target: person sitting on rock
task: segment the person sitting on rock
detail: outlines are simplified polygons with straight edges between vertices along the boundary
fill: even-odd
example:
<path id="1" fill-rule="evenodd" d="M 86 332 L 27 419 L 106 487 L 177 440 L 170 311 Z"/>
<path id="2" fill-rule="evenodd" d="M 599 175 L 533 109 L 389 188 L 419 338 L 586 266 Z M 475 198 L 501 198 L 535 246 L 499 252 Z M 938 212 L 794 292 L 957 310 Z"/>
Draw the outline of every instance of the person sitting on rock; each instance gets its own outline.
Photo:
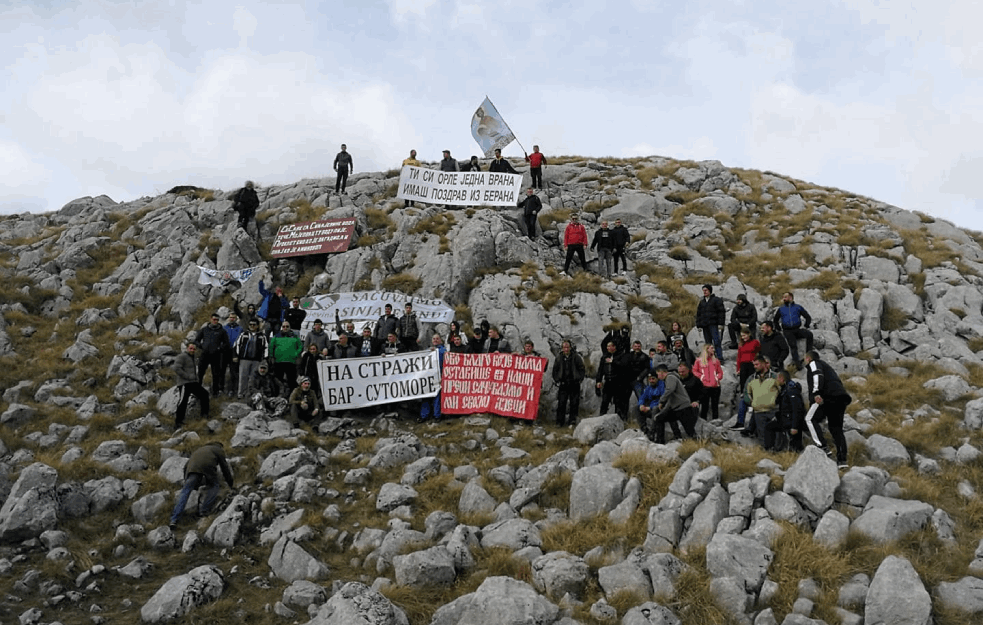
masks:
<path id="1" fill-rule="evenodd" d="M 647 374 L 647 383 L 640 396 L 638 402 L 638 406 L 640 414 L 640 425 L 644 431 L 654 430 L 654 424 L 648 423 L 650 417 L 653 417 L 658 411 L 658 405 L 665 390 L 665 386 L 664 381 L 660 380 L 657 372 Z"/>
<path id="2" fill-rule="evenodd" d="M 281 396 L 281 390 L 280 385 L 274 376 L 269 371 L 269 367 L 266 362 L 262 362 L 249 380 L 247 391 L 252 406 L 258 410 L 264 410 L 270 413 L 275 417 L 280 417 L 285 413 L 288 407 L 288 401 Z"/>
<path id="3" fill-rule="evenodd" d="M 217 476 L 219 468 L 230 489 L 234 488 L 233 474 L 226 459 L 222 443 L 217 441 L 208 443 L 197 449 L 192 453 L 185 467 L 184 474 L 184 484 L 170 518 L 169 527 L 172 531 L 176 531 L 178 521 L 186 506 L 191 493 L 201 486 L 207 486 L 204 502 L 199 505 L 198 516 L 203 517 L 209 514 L 216 501 L 221 486 Z"/>
<path id="4" fill-rule="evenodd" d="M 790 292 L 784 292 L 782 303 L 778 308 L 773 320 L 775 326 L 780 329 L 788 345 L 789 350 L 796 367 L 802 369 L 803 363 L 799 356 L 797 344 L 798 339 L 805 339 L 807 352 L 813 350 L 813 334 L 809 329 L 812 319 L 808 312 L 800 305 L 794 302 L 794 295 Z"/>
<path id="5" fill-rule="evenodd" d="M 292 424 L 297 425 L 301 423 L 311 423 L 314 419 L 320 415 L 320 402 L 315 392 L 312 388 L 312 383 L 309 377 L 304 376 L 299 379 L 299 386 L 292 391 L 288 401 L 290 408 Z"/>

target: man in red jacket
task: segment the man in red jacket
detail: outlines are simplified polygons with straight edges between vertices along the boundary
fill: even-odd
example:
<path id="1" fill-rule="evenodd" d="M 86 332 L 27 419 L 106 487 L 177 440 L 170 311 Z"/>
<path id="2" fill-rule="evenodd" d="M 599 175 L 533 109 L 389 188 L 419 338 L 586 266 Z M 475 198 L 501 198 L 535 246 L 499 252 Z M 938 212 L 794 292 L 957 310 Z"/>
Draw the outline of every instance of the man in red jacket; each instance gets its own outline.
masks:
<path id="1" fill-rule="evenodd" d="M 532 155 L 526 154 L 525 159 L 530 165 L 530 174 L 532 182 L 532 187 L 538 189 L 542 189 L 542 169 L 547 165 L 547 161 L 544 155 L 540 153 L 538 145 L 534 145 Z"/>
<path id="2" fill-rule="evenodd" d="M 570 222 L 566 227 L 564 232 L 563 245 L 566 252 L 566 258 L 564 268 L 560 275 L 566 275 L 572 260 L 575 253 L 577 254 L 582 268 L 586 271 L 587 267 L 585 255 L 585 249 L 588 239 L 585 227 L 579 221 L 578 216 L 573 215 Z"/>

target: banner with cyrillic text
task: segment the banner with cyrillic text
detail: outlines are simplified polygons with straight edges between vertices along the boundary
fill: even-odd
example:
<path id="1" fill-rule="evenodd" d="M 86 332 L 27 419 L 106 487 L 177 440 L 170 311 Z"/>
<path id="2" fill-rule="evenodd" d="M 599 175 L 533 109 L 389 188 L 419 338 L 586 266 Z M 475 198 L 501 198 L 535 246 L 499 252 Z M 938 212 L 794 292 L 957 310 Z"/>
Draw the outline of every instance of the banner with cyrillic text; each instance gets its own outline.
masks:
<path id="1" fill-rule="evenodd" d="M 331 219 L 289 224 L 280 227 L 271 248 L 270 256 L 278 258 L 304 255 L 333 253 L 346 251 L 349 247 L 356 223 L 356 218 Z"/>
<path id="2" fill-rule="evenodd" d="M 441 404 L 441 413 L 454 414 L 491 413 L 503 416 L 534 420 L 538 411 L 543 372 L 547 362 L 545 358 L 502 353 L 480 354 L 467 354 L 447 352 L 444 356 Z"/>
<path id="3" fill-rule="evenodd" d="M 458 206 L 506 206 L 515 207 L 519 200 L 522 182 L 522 175 L 517 174 L 490 172 L 447 172 L 406 165 L 401 171 L 397 195 L 397 199 Z"/>
<path id="4" fill-rule="evenodd" d="M 384 308 L 386 304 L 391 304 L 393 314 L 400 318 L 405 312 L 405 304 L 410 303 L 420 323 L 448 323 L 454 319 L 454 311 L 443 300 L 418 297 L 397 292 L 377 291 L 361 291 L 355 292 L 325 294 L 302 298 L 300 307 L 308 312 L 305 323 L 310 326 L 315 318 L 320 318 L 325 325 L 334 324 L 336 314 L 341 321 L 352 321 L 361 326 L 358 322 L 377 321 L 385 312 Z"/>
<path id="5" fill-rule="evenodd" d="M 318 361 L 318 373 L 322 391 L 325 410 L 352 409 L 407 400 L 434 397 L 440 390 L 440 370 L 437 350 L 376 357 Z"/>

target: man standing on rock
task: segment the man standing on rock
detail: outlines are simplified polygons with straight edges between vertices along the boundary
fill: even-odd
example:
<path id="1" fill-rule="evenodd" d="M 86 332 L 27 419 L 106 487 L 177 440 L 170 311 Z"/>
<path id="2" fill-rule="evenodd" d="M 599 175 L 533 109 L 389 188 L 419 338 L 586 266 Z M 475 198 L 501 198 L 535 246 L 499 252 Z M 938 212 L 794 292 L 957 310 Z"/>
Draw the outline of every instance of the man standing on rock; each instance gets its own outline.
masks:
<path id="1" fill-rule="evenodd" d="M 224 392 L 224 369 L 222 365 L 223 358 L 231 347 L 227 333 L 220 322 L 220 316 L 216 313 L 212 313 L 210 322 L 201 327 L 196 335 L 194 343 L 203 351 L 198 364 L 198 383 L 202 382 L 207 369 L 211 367 L 211 394 L 217 396 Z"/>
<path id="2" fill-rule="evenodd" d="M 349 175 L 353 170 L 353 160 L 351 156 L 347 151 L 346 144 L 341 144 L 341 151 L 337 154 L 333 164 L 334 169 L 337 173 L 335 193 L 344 193 Z"/>
<path id="3" fill-rule="evenodd" d="M 774 428 L 769 429 L 769 423 L 777 418 L 777 400 L 779 388 L 776 379 L 776 375 L 771 372 L 771 364 L 765 356 L 759 355 L 753 361 L 755 372 L 754 376 L 746 383 L 745 392 L 749 405 L 753 412 L 754 428 L 761 444 L 766 449 L 771 449 L 774 443 Z"/>
<path id="4" fill-rule="evenodd" d="M 588 239 L 585 227 L 581 224 L 577 215 L 573 215 L 570 222 L 566 227 L 564 231 L 563 245 L 566 252 L 566 258 L 563 270 L 560 275 L 566 276 L 575 252 L 580 262 L 582 269 L 586 272 L 587 266 L 585 255 L 585 249 Z"/>
<path id="5" fill-rule="evenodd" d="M 303 343 L 296 333 L 292 331 L 288 322 L 284 321 L 281 326 L 281 332 L 270 341 L 270 355 L 274 362 L 274 369 L 275 377 L 285 385 L 287 395 L 297 386 L 297 373 L 296 364 L 303 352 Z"/>
<path id="6" fill-rule="evenodd" d="M 510 162 L 503 158 L 500 149 L 496 149 L 494 152 L 495 157 L 490 163 L 488 171 L 491 172 L 504 173 L 519 174 L 511 165 Z"/>
<path id="7" fill-rule="evenodd" d="M 232 208 L 238 215 L 237 226 L 248 232 L 248 223 L 250 219 L 254 220 L 259 204 L 258 196 L 254 188 L 254 183 L 251 181 L 246 181 L 245 186 L 237 191 L 232 197 Z"/>
<path id="8" fill-rule="evenodd" d="M 730 322 L 727 326 L 730 340 L 729 349 L 735 349 L 738 347 L 737 340 L 737 334 L 741 332 L 742 326 L 746 326 L 750 331 L 751 338 L 754 338 L 758 324 L 757 319 L 757 312 L 755 307 L 749 303 L 746 294 L 738 294 L 735 307 L 732 310 Z"/>
<path id="9" fill-rule="evenodd" d="M 186 464 L 184 473 L 185 481 L 170 519 L 169 527 L 174 532 L 177 528 L 177 523 L 186 506 L 191 492 L 202 486 L 208 487 L 203 504 L 199 506 L 198 517 L 207 517 L 215 503 L 220 487 L 218 476 L 219 468 L 230 489 L 234 488 L 233 474 L 227 462 L 222 442 L 210 442 L 194 451 Z"/>
<path id="10" fill-rule="evenodd" d="M 698 305 L 695 324 L 697 328 L 702 329 L 705 343 L 713 345 L 718 360 L 723 361 L 721 342 L 722 329 L 726 322 L 726 314 L 723 299 L 713 294 L 713 286 L 705 283 L 702 288 L 703 296 Z"/>
<path id="11" fill-rule="evenodd" d="M 581 394 L 581 385 L 585 376 L 585 365 L 582 357 L 573 350 L 571 341 L 565 339 L 561 345 L 561 352 L 555 359 L 552 371 L 553 380 L 558 385 L 556 423 L 560 427 L 576 424 L 578 419 Z"/>
<path id="12" fill-rule="evenodd" d="M 613 254 L 614 268 L 615 273 L 618 274 L 618 261 L 621 260 L 622 268 L 620 275 L 624 275 L 627 273 L 626 248 L 630 244 L 631 238 L 629 231 L 623 224 L 621 219 L 615 219 L 615 226 L 612 230 L 614 241 L 614 250 Z"/>
<path id="13" fill-rule="evenodd" d="M 774 324 L 781 329 L 796 367 L 801 368 L 804 363 L 799 358 L 797 341 L 803 337 L 806 341 L 806 351 L 813 351 L 813 335 L 809 329 L 812 320 L 808 312 L 801 305 L 794 303 L 794 295 L 790 292 L 784 292 L 782 302 L 774 316 Z"/>
<path id="14" fill-rule="evenodd" d="M 192 342 L 187 345 L 186 350 L 176 357 L 173 365 L 176 376 L 176 384 L 181 390 L 181 397 L 176 411 L 175 430 L 180 429 L 184 424 L 188 402 L 191 394 L 195 396 L 201 405 L 201 417 L 206 420 L 209 416 L 209 395 L 199 381 L 195 365 L 195 356 L 197 345 Z"/>
<path id="15" fill-rule="evenodd" d="M 238 393 L 238 398 L 242 399 L 246 393 L 250 379 L 261 363 L 265 363 L 268 356 L 269 346 L 267 338 L 264 333 L 260 332 L 258 319 L 254 318 L 249 321 L 247 330 L 240 335 L 233 347 L 233 361 L 237 363 L 239 368 Z"/>
<path id="16" fill-rule="evenodd" d="M 820 359 L 818 352 L 811 350 L 803 357 L 805 362 L 809 395 L 813 404 L 818 406 L 815 414 L 811 420 L 815 427 L 819 445 L 828 449 L 819 422 L 826 419 L 836 450 L 836 459 L 840 468 L 847 467 L 848 451 L 844 431 L 845 408 L 852 402 L 852 398 L 846 390 L 839 377 L 829 364 Z"/>
<path id="17" fill-rule="evenodd" d="M 242 334 L 245 329 L 239 324 L 237 312 L 231 312 L 228 317 L 228 321 L 224 328 L 229 340 L 229 347 L 222 360 L 222 378 L 225 378 L 225 370 L 228 369 L 229 373 L 229 384 L 228 393 L 229 397 L 235 397 L 238 393 L 239 371 L 239 362 L 235 355 L 233 347 L 238 339 Z"/>
<path id="18" fill-rule="evenodd" d="M 608 227 L 608 221 L 602 221 L 600 228 L 594 235 L 590 248 L 593 252 L 596 249 L 598 256 L 598 261 L 600 273 L 606 278 L 610 278 L 612 274 L 612 264 L 614 252 L 614 239 L 612 231 Z"/>
<path id="19" fill-rule="evenodd" d="M 418 342 L 420 333 L 419 324 L 411 303 L 406 303 L 403 316 L 398 319 L 397 336 L 405 351 L 419 351 L 420 347 Z"/>
<path id="20" fill-rule="evenodd" d="M 518 203 L 518 207 L 523 209 L 523 217 L 527 232 L 527 237 L 531 239 L 535 238 L 536 234 L 536 229 L 537 217 L 542 208 L 542 203 L 539 197 L 535 193 L 533 188 L 529 188 L 524 198 Z"/>
<path id="21" fill-rule="evenodd" d="M 384 309 L 384 314 L 380 316 L 376 324 L 374 332 L 375 338 L 382 342 L 386 341 L 390 333 L 396 334 L 398 330 L 399 322 L 398 318 L 393 313 L 392 304 L 385 304 Z"/>
<path id="22" fill-rule="evenodd" d="M 294 332 L 299 333 L 303 323 L 308 313 L 300 307 L 300 297 L 294 297 L 291 302 L 291 307 L 284 311 L 283 317 L 284 321 L 288 322 L 291 328 Z"/>
<path id="23" fill-rule="evenodd" d="M 547 164 L 547 160 L 544 155 L 540 152 L 538 145 L 534 145 L 532 155 L 526 154 L 524 159 L 530 164 L 531 187 L 538 189 L 542 189 L 542 170 Z"/>
<path id="24" fill-rule="evenodd" d="M 632 387 L 633 378 L 628 361 L 627 353 L 619 353 L 616 343 L 610 341 L 606 346 L 598 367 L 595 382 L 596 391 L 601 398 L 600 415 L 607 414 L 609 405 L 613 402 L 616 413 L 623 421 L 627 421 L 628 415 L 628 405 L 633 386 Z"/>
<path id="25" fill-rule="evenodd" d="M 409 157 L 402 161 L 402 166 L 407 166 L 422 167 L 421 162 L 417 158 L 417 153 L 415 149 L 411 149 Z M 414 201 L 410 200 L 404 200 L 404 208 L 414 206 Z M 384 336 L 380 338 L 384 340 Z"/>

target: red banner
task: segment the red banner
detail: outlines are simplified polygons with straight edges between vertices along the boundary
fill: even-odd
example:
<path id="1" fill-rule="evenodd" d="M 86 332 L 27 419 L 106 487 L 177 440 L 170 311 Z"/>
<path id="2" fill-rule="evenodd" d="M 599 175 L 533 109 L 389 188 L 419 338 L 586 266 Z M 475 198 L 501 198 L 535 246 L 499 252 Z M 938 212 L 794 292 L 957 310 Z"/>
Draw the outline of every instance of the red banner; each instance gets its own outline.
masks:
<path id="1" fill-rule="evenodd" d="M 441 412 L 445 414 L 491 413 L 503 416 L 534 420 L 537 414 L 544 370 L 547 362 L 545 358 L 500 353 L 484 354 L 466 354 L 447 352 L 444 356 L 442 375 Z"/>
<path id="2" fill-rule="evenodd" d="M 321 220 L 284 225 L 278 231 L 272 246 L 270 254 L 273 258 L 342 252 L 348 249 L 356 223 L 356 218 L 348 218 Z"/>

